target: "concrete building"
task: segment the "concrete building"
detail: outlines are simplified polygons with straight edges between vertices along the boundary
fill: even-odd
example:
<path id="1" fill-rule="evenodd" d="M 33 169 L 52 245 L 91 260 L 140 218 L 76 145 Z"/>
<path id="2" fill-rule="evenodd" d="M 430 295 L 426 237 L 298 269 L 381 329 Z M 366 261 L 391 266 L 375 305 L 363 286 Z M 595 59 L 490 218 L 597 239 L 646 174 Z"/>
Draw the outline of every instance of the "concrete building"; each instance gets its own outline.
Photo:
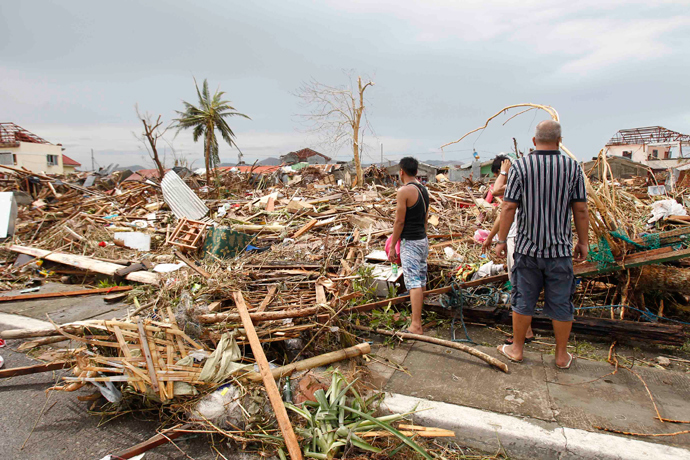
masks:
<path id="1" fill-rule="evenodd" d="M 663 160 L 677 158 L 690 157 L 690 136 L 658 126 L 619 130 L 605 145 L 605 153 L 609 156 L 616 156 L 626 158 L 635 162 L 646 164 L 650 161 Z"/>
<path id="2" fill-rule="evenodd" d="M 425 163 L 419 162 L 418 168 L 417 179 L 423 182 L 427 182 L 431 183 L 436 182 L 436 177 L 439 168 Z M 386 169 L 389 175 L 396 180 L 399 179 L 400 166 L 397 163 L 390 166 L 387 166 Z"/>
<path id="3" fill-rule="evenodd" d="M 64 168 L 61 144 L 53 144 L 22 128 L 13 123 L 0 123 L 0 164 L 22 168 L 38 173 L 59 174 L 64 174 Z"/>

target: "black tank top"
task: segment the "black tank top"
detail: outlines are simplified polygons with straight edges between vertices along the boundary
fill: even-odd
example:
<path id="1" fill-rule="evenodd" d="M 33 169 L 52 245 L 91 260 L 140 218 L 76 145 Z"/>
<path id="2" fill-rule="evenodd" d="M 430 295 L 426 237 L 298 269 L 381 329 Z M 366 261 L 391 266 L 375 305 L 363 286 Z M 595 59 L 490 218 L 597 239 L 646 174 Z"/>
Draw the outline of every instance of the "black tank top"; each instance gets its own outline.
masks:
<path id="1" fill-rule="evenodd" d="M 427 189 L 422 185 L 416 182 L 412 182 L 406 185 L 413 185 L 419 191 L 417 200 L 413 206 L 408 206 L 405 215 L 404 227 L 401 234 L 401 239 L 412 240 L 418 240 L 426 238 L 426 230 L 425 226 L 426 220 L 426 216 L 429 206 L 429 195 Z"/>

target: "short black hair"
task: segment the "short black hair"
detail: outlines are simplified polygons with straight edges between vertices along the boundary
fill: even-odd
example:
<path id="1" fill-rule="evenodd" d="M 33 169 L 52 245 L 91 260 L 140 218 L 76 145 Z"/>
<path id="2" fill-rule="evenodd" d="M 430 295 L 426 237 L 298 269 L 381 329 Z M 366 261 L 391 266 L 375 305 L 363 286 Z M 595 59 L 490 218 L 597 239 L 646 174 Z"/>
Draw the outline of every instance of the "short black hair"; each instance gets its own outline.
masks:
<path id="1" fill-rule="evenodd" d="M 402 170 L 408 175 L 414 177 L 417 175 L 419 162 L 418 160 L 412 157 L 405 157 L 400 160 L 399 165 Z"/>
<path id="2" fill-rule="evenodd" d="M 509 159 L 510 158 L 505 155 L 498 155 L 494 160 L 492 164 L 491 169 L 492 173 L 497 174 L 500 172 L 502 162 Z"/>

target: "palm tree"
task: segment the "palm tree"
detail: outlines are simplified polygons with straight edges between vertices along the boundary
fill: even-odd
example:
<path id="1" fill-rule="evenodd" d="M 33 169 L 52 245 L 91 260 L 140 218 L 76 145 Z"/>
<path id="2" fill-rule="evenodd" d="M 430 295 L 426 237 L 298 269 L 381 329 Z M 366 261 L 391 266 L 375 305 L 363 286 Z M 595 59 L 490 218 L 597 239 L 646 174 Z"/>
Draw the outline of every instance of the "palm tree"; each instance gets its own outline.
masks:
<path id="1" fill-rule="evenodd" d="M 230 101 L 221 99 L 225 93 L 217 90 L 211 97 L 206 78 L 200 90 L 195 78 L 194 80 L 196 89 L 199 100 L 198 107 L 184 101 L 183 102 L 185 108 L 184 112 L 176 111 L 180 118 L 175 119 L 178 132 L 183 129 L 193 129 L 193 139 L 196 143 L 203 134 L 204 138 L 204 149 L 207 185 L 210 185 L 210 173 L 220 162 L 218 154 L 219 145 L 215 130 L 219 130 L 222 137 L 229 145 L 238 148 L 234 140 L 236 136 L 225 120 L 225 117 L 238 116 L 250 119 L 247 115 L 238 112 L 230 105 Z"/>

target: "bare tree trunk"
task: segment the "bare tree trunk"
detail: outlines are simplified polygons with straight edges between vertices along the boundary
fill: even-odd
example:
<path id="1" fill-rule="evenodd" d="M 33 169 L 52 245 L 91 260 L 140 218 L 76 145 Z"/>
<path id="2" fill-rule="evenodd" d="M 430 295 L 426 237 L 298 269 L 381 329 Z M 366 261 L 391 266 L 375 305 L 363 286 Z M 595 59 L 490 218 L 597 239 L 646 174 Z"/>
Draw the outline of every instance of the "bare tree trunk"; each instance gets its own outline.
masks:
<path id="1" fill-rule="evenodd" d="M 145 119 L 141 118 L 141 120 L 144 126 L 144 133 L 147 140 L 151 148 L 152 154 L 152 158 L 155 164 L 159 174 L 159 178 L 161 181 L 165 173 L 165 170 L 160 160 L 157 150 L 156 145 L 156 141 L 155 136 L 153 132 L 153 128 L 149 125 Z"/>
<path id="2" fill-rule="evenodd" d="M 211 185 L 210 176 L 210 153 L 211 155 L 210 148 L 211 138 L 208 132 L 205 137 L 205 149 L 204 153 L 205 157 L 206 179 L 206 183 L 207 187 Z"/>
<path id="3" fill-rule="evenodd" d="M 364 183 L 360 155 L 359 134 L 362 114 L 364 109 L 363 97 L 365 86 L 363 89 L 361 77 L 358 78 L 359 107 L 355 106 L 353 97 L 353 110 L 354 114 L 353 127 L 353 153 L 357 178 L 357 185 L 362 186 Z"/>

